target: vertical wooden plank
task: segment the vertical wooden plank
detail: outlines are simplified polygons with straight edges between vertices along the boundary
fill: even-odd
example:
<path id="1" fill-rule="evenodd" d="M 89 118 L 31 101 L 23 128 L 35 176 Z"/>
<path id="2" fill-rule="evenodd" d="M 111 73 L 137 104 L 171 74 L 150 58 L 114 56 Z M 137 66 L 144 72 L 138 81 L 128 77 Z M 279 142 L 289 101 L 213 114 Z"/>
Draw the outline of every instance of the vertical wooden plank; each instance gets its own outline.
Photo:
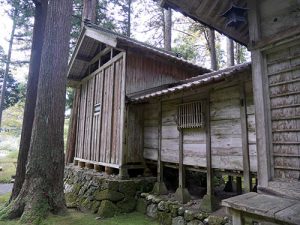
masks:
<path id="1" fill-rule="evenodd" d="M 127 75 L 126 77 L 127 72 L 126 61 L 127 61 L 126 54 L 124 51 L 122 59 L 123 64 L 122 66 L 121 87 L 121 91 L 120 118 L 120 140 L 121 146 L 120 144 L 120 149 L 117 155 L 118 155 L 118 160 L 117 158 L 116 163 L 120 165 L 120 177 L 128 177 L 127 170 L 123 168 L 124 163 L 124 156 L 126 149 L 124 146 L 125 144 L 125 131 L 124 133 L 125 127 L 125 118 L 126 112 L 125 107 L 126 81 Z"/>
<path id="2" fill-rule="evenodd" d="M 110 163 L 114 163 L 114 161 L 112 158 L 114 154 L 113 152 L 115 149 L 114 150 L 113 145 L 114 140 L 113 138 L 114 130 L 117 129 L 116 125 L 114 122 L 114 117 L 117 112 L 117 107 L 119 106 L 115 104 L 115 98 L 118 96 L 115 96 L 115 78 L 116 74 L 115 69 L 115 64 L 114 62 L 111 66 L 110 72 L 111 80 L 111 88 L 110 86 L 111 95 L 110 99 L 111 105 L 110 113 L 111 117 L 109 122 L 110 122 L 109 126 L 111 127 L 110 134 L 110 138 L 108 142 L 109 143 L 110 151 L 106 152 L 108 153 L 107 162 Z"/>
<path id="3" fill-rule="evenodd" d="M 241 121 L 242 141 L 243 161 L 243 170 L 244 184 L 244 188 L 245 192 L 250 192 L 251 190 L 251 184 L 250 165 L 249 152 L 248 137 L 247 118 L 247 103 L 245 91 L 245 86 L 244 82 L 241 82 L 240 87 L 240 113 Z"/>
<path id="4" fill-rule="evenodd" d="M 100 106 L 99 117 L 99 125 L 97 126 L 99 130 L 97 138 L 98 139 L 97 146 L 98 152 L 97 157 L 97 161 L 101 162 L 101 156 L 103 149 L 101 148 L 102 136 L 103 128 L 102 130 L 103 118 L 103 111 L 104 105 L 103 107 L 104 86 L 105 85 L 104 80 L 104 71 L 102 70 L 99 76 L 99 102 Z"/>

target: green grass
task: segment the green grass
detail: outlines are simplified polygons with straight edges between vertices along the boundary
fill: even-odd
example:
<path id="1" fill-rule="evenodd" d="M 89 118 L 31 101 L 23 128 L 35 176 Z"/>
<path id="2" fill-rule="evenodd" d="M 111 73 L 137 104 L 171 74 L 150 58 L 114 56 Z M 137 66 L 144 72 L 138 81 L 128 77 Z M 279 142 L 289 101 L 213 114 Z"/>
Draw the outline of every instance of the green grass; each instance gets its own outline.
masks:
<path id="1" fill-rule="evenodd" d="M 5 157 L 4 158 L 0 158 L 0 167 L 2 167 L 2 171 L 0 171 L 0 183 L 9 183 L 11 180 L 11 176 L 15 175 L 16 171 L 16 165 L 18 153 L 18 151 L 11 151 L 13 152 L 9 152 L 9 154 Z"/>
<path id="2" fill-rule="evenodd" d="M 154 221 L 146 217 L 142 214 L 136 212 L 113 217 L 114 218 L 96 220 L 96 214 L 84 213 L 74 210 L 68 210 L 67 215 L 63 216 L 57 216 L 53 215 L 49 216 L 46 220 L 41 223 L 41 225 L 159 225 Z M 0 225 L 15 225 L 22 224 L 15 220 L 10 221 L 0 221 Z"/>

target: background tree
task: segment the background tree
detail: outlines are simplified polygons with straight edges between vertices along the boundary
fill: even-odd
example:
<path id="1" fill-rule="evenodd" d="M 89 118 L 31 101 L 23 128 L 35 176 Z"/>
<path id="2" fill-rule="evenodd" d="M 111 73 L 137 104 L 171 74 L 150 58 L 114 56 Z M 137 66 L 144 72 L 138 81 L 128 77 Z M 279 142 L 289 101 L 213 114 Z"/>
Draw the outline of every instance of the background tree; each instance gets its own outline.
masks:
<path id="1" fill-rule="evenodd" d="M 69 46 L 69 38 L 71 23 L 72 0 L 62 0 L 58 1 L 49 1 L 42 54 L 39 79 L 37 100 L 29 154 L 24 183 L 18 196 L 15 200 L 11 201 L 9 205 L 0 212 L 2 218 L 13 218 L 21 216 L 23 221 L 39 224 L 41 219 L 46 216 L 48 212 L 57 213 L 63 211 L 65 207 L 63 188 L 64 158 L 63 147 L 63 128 L 65 104 L 65 91 L 67 66 Z"/>
<path id="2" fill-rule="evenodd" d="M 228 67 L 233 66 L 234 66 L 235 63 L 233 62 L 235 61 L 234 58 L 235 60 L 234 55 L 234 43 L 232 39 L 228 38 L 226 38 L 227 40 L 227 65 Z"/>
<path id="3" fill-rule="evenodd" d="M 36 102 L 37 96 L 37 91 L 39 79 L 39 75 L 43 43 L 47 12 L 48 0 L 41 0 L 39 1 L 35 1 L 35 11 L 34 26 L 32 42 L 31 58 L 30 61 L 27 88 L 25 104 L 21 136 L 15 180 L 12 193 L 10 200 L 11 201 L 18 196 L 23 184 L 25 177 L 26 166 L 28 157 L 28 153 L 30 145 L 33 124 L 35 113 Z"/>
<path id="4" fill-rule="evenodd" d="M 172 12 L 171 8 L 164 10 L 164 48 L 169 51 L 171 51 L 172 35 Z"/>

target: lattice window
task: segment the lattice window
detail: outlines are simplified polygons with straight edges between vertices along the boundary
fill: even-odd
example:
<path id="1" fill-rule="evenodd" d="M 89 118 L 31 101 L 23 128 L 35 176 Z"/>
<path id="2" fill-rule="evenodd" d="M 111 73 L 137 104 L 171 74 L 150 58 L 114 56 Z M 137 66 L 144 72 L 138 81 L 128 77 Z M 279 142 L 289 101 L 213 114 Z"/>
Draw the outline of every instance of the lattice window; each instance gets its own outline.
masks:
<path id="1" fill-rule="evenodd" d="M 178 107 L 178 119 L 177 124 L 178 128 L 200 128 L 204 126 L 203 110 L 203 106 L 202 102 L 197 101 L 199 102 L 195 102 L 180 104 Z"/>

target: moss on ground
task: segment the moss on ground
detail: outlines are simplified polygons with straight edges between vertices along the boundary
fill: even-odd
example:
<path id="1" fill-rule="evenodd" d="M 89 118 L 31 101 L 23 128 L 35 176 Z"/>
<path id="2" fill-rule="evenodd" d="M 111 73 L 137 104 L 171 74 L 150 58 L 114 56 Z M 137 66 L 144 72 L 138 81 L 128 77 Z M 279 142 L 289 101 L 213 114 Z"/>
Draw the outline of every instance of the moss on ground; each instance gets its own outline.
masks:
<path id="1" fill-rule="evenodd" d="M 45 220 L 40 223 L 40 225 L 97 225 L 152 225 L 158 225 L 158 223 L 140 213 L 136 212 L 128 214 L 124 214 L 120 215 L 107 219 L 102 219 L 96 220 L 97 215 L 89 213 L 83 213 L 77 210 L 72 209 L 68 211 L 67 215 L 61 216 L 55 215 L 51 215 Z M 0 196 L 0 209 L 10 197 L 10 193 Z M 0 225 L 17 225 L 22 224 L 16 220 L 12 220 L 10 221 L 0 221 Z"/>

